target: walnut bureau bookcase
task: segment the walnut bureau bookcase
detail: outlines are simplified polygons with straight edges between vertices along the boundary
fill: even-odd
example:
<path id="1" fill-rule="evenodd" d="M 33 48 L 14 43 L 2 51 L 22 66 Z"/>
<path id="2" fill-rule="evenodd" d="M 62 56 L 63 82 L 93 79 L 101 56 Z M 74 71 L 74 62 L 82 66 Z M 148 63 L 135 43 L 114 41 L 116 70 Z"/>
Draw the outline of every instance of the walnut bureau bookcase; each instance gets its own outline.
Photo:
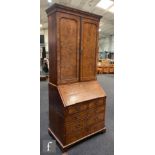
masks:
<path id="1" fill-rule="evenodd" d="M 106 95 L 104 91 L 99 84 L 96 79 L 97 60 L 98 46 L 98 33 L 99 23 L 101 16 L 79 10 L 61 5 L 57 4 L 54 4 L 46 10 L 48 17 L 49 58 L 49 126 L 48 130 L 50 134 L 55 138 L 60 145 L 63 150 L 68 148 L 72 145 L 88 137 L 100 132 L 104 132 L 106 130 L 105 125 L 105 117 Z"/>

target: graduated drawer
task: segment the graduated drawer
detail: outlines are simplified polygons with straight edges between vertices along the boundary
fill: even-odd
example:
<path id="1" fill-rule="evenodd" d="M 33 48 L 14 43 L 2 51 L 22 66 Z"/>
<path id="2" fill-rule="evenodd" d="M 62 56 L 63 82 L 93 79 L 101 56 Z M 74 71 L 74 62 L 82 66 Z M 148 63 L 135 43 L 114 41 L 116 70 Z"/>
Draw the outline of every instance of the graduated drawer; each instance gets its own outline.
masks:
<path id="1" fill-rule="evenodd" d="M 76 123 L 77 121 L 84 120 L 87 116 L 87 111 L 82 111 L 71 115 L 67 115 L 65 118 L 65 123 Z"/>
<path id="2" fill-rule="evenodd" d="M 92 100 L 88 102 L 88 105 L 89 109 L 94 108 L 101 106 L 104 106 L 105 100 L 105 98 L 101 98 L 93 100 Z"/>
<path id="3" fill-rule="evenodd" d="M 101 98 L 97 100 L 96 105 L 97 107 L 101 106 L 105 106 L 105 98 Z"/>
<path id="4" fill-rule="evenodd" d="M 82 103 L 78 103 L 74 105 L 70 106 L 67 107 L 66 112 L 68 114 L 72 114 L 87 110 L 88 109 L 97 108 L 95 107 L 102 106 L 103 105 L 104 107 L 105 99 L 106 98 L 98 98 L 100 99 L 96 99 L 88 101 Z"/>
<path id="5" fill-rule="evenodd" d="M 92 134 L 92 133 L 100 130 L 103 129 L 104 125 L 104 123 L 102 120 L 101 122 L 95 123 L 95 121 L 92 125 L 88 125 L 84 124 L 81 126 L 82 125 L 72 126 L 68 127 L 68 131 L 66 128 L 66 142 L 69 143 L 77 140 L 90 134 Z"/>
<path id="6" fill-rule="evenodd" d="M 86 134 L 91 134 L 92 133 L 100 130 L 104 128 L 104 122 L 102 121 L 100 122 L 99 122 L 87 127 L 85 130 L 85 134 L 88 135 Z"/>
<path id="7" fill-rule="evenodd" d="M 66 112 L 67 114 L 71 114 L 78 113 L 78 112 L 86 110 L 88 107 L 89 106 L 85 103 L 77 103 L 77 104 L 70 106 L 67 107 Z"/>
<path id="8" fill-rule="evenodd" d="M 78 131 L 82 131 L 84 129 L 85 125 L 85 121 L 83 120 L 84 121 L 79 121 L 75 123 L 69 124 L 65 124 L 66 131 L 66 135 L 67 134 L 75 132 L 76 133 Z"/>
<path id="9" fill-rule="evenodd" d="M 103 119 L 105 111 L 105 107 L 104 105 L 102 106 L 96 107 L 91 109 L 87 109 L 87 110 L 76 113 L 71 115 L 67 115 L 65 118 L 65 124 L 74 124 L 85 120 L 85 122 L 89 121 L 88 122 L 94 119 L 98 119 L 98 118 L 101 114 Z"/>
<path id="10" fill-rule="evenodd" d="M 90 126 L 97 123 L 102 121 L 103 123 L 104 121 L 104 113 L 103 111 L 99 113 L 97 114 L 98 113 L 93 113 L 89 116 L 88 114 L 89 117 L 83 117 L 83 119 L 79 120 L 78 119 L 74 120 L 71 122 L 71 121 L 65 124 L 66 129 L 66 133 L 74 132 L 78 131 L 82 130 L 81 131 L 89 126 Z"/>
<path id="11" fill-rule="evenodd" d="M 102 112 L 100 113 L 95 115 L 91 117 L 86 120 L 86 124 L 87 126 L 97 123 L 101 121 L 104 121 L 104 113 Z"/>
<path id="12" fill-rule="evenodd" d="M 96 113 L 99 114 L 97 113 L 103 112 L 104 114 L 105 110 L 105 106 L 103 105 L 104 106 L 100 106 L 95 109 L 95 113 Z"/>
<path id="13" fill-rule="evenodd" d="M 77 131 L 73 133 L 71 133 L 66 135 L 66 143 L 70 143 L 75 141 L 83 137 L 84 133 L 83 135 L 83 131 Z"/>

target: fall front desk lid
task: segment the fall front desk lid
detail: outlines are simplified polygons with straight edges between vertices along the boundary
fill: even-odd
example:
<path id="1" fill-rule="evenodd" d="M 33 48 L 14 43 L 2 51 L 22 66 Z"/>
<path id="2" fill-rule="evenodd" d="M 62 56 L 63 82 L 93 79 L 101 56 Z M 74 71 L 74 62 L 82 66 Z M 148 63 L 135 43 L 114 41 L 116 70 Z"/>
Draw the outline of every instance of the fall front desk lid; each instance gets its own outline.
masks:
<path id="1" fill-rule="evenodd" d="M 68 106 L 78 103 L 94 99 L 99 98 L 107 96 L 106 95 L 103 89 L 99 84 L 97 81 L 91 81 L 87 82 L 80 82 L 72 84 L 59 85 L 58 88 L 58 90 L 60 94 L 62 100 L 65 107 Z"/>

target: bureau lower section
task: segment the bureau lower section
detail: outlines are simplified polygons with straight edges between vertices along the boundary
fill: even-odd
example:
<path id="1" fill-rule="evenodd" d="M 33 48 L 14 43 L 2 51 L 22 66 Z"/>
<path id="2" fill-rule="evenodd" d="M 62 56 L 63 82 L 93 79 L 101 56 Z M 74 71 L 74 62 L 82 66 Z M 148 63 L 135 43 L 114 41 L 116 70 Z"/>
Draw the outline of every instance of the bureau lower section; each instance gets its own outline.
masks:
<path id="1" fill-rule="evenodd" d="M 67 147 L 96 133 L 105 131 L 105 114 L 106 100 L 106 96 L 96 96 L 96 98 L 89 97 L 87 97 L 91 99 L 82 101 L 82 99 L 78 100 L 79 102 L 72 104 L 68 101 L 70 100 L 65 100 L 67 96 L 70 99 L 74 98 L 82 96 L 77 96 L 78 92 L 75 86 L 73 86 L 75 94 L 71 91 L 70 96 L 69 95 L 66 89 L 63 94 L 61 90 L 61 89 L 55 86 L 49 84 L 49 131 L 56 140 L 58 141 L 62 148 L 63 148 Z"/>

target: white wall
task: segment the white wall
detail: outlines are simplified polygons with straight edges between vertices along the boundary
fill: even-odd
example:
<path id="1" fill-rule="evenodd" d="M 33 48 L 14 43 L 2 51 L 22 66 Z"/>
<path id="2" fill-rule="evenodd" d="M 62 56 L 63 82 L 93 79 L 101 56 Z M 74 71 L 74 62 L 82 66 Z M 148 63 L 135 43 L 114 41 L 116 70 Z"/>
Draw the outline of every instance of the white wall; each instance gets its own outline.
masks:
<path id="1" fill-rule="evenodd" d="M 114 52 L 114 36 L 111 36 L 110 39 L 110 51 L 113 52 Z"/>
<path id="2" fill-rule="evenodd" d="M 107 51 L 112 52 L 114 52 L 114 36 L 108 36 L 110 37 L 101 38 L 99 41 L 99 52 Z"/>

